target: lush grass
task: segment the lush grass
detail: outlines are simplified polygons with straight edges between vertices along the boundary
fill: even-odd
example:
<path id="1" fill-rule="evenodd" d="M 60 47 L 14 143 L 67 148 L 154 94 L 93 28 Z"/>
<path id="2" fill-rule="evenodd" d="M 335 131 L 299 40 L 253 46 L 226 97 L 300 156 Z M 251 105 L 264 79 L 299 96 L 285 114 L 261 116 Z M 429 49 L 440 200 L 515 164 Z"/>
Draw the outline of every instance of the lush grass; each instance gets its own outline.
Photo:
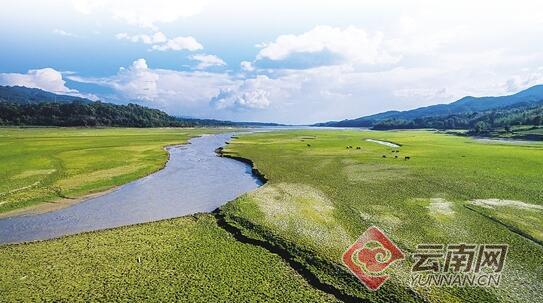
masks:
<path id="1" fill-rule="evenodd" d="M 543 144 L 525 144 L 495 143 L 422 131 L 368 132 L 349 130 L 304 130 L 243 135 L 229 144 L 226 153 L 251 159 L 270 181 L 264 186 L 222 207 L 227 221 L 241 228 L 245 235 L 268 241 L 285 248 L 318 277 L 346 293 L 377 302 L 403 302 L 427 300 L 434 302 L 534 302 L 543 301 L 543 247 L 536 242 L 543 240 L 543 177 Z M 199 215 L 27 244 L 0 247 L 0 301 L 187 301 L 191 302 L 238 301 L 265 301 L 310 302 L 334 299 L 312 288 L 277 256 L 261 248 L 241 243 L 217 226 L 212 215 Z M 39 180 L 44 188 L 58 186 L 62 189 L 46 195 L 31 186 L 15 193 L 11 203 L 19 206 L 32 204 L 32 198 L 18 204 L 22 197 L 58 199 L 59 195 L 75 196 L 109 187 L 158 169 L 167 157 L 160 145 L 179 143 L 203 130 L 62 129 L 34 130 L 5 129 L 0 132 L 0 150 L 3 157 L 0 187 L 6 182 L 15 182 L 9 188 L 21 188 Z M 407 286 L 412 259 L 391 268 L 392 277 L 378 292 L 369 292 L 341 265 L 340 255 L 370 225 L 378 225 L 407 253 L 412 252 L 418 243 L 508 243 L 510 249 L 500 288 L 445 288 L 411 289 Z M 476 199 L 505 199 L 518 202 L 495 205 L 471 202 Z M 399 143 L 401 148 L 392 148 L 364 140 L 368 138 Z M 65 172 L 56 176 L 52 169 Z"/>
<path id="2" fill-rule="evenodd" d="M 226 153 L 251 159 L 270 181 L 265 186 L 225 206 L 223 210 L 232 223 L 244 228 L 247 235 L 265 239 L 284 246 L 306 263 L 307 267 L 326 281 L 347 292 L 374 301 L 406 301 L 423 299 L 438 302 L 473 301 L 511 301 L 530 302 L 543 300 L 543 247 L 522 234 L 541 240 L 543 211 L 537 207 L 497 206 L 480 211 L 481 206 L 473 206 L 471 200 L 496 198 L 519 201 L 533 205 L 543 205 L 543 144 L 520 145 L 480 142 L 467 138 L 421 131 L 379 132 L 364 132 L 352 130 L 322 131 L 306 130 L 243 135 L 227 147 Z M 413 251 L 417 243 L 508 243 L 510 249 L 500 288 L 448 288 L 408 289 L 411 259 L 395 268 L 392 279 L 386 283 L 380 291 L 373 293 L 367 291 L 339 266 L 341 253 L 370 225 L 378 225 L 405 251 Z M 366 137 L 402 144 L 399 149 L 365 141 Z M 346 149 L 349 144 L 362 149 Z M 411 160 L 403 160 L 403 156 L 410 156 Z"/>
<path id="3" fill-rule="evenodd" d="M 219 131 L 211 129 L 177 129 L 173 128 L 155 129 L 130 129 L 116 128 L 100 129 L 78 128 L 35 128 L 31 129 L 15 128 L 0 128 L 0 213 L 49 201 L 57 201 L 63 198 L 77 198 L 87 194 L 102 191 L 142 177 L 163 167 L 167 159 L 167 153 L 162 147 L 166 145 L 184 143 L 192 136 Z"/>
<path id="4" fill-rule="evenodd" d="M 200 215 L 193 217 L 187 217 L 66 237 L 54 240 L 29 244 L 4 246 L 0 250 L 0 302 L 38 301 L 57 302 L 97 301 L 106 302 L 281 302 L 333 302 L 334 298 L 311 287 L 276 255 L 270 253 L 264 249 L 236 241 L 231 235 L 216 225 L 215 218 L 210 215 Z"/>

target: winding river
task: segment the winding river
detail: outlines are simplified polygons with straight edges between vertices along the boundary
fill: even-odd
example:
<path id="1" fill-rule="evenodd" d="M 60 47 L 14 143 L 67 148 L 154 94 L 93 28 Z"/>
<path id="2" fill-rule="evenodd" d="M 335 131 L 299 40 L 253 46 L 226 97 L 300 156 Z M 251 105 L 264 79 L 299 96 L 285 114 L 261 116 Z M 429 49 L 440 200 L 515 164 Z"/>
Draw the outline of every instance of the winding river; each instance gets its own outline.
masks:
<path id="1" fill-rule="evenodd" d="M 202 212 L 209 212 L 237 197 L 260 186 L 261 182 L 252 175 L 250 166 L 242 162 L 216 155 L 215 150 L 223 145 L 231 138 L 232 134 L 214 134 L 191 139 L 189 144 L 168 148 L 170 158 L 165 168 L 153 174 L 122 186 L 116 190 L 101 196 L 89 199 L 66 208 L 46 213 L 26 215 L 0 219 L 0 244 L 15 243 L 36 240 L 44 240 L 66 235 L 176 217 Z"/>

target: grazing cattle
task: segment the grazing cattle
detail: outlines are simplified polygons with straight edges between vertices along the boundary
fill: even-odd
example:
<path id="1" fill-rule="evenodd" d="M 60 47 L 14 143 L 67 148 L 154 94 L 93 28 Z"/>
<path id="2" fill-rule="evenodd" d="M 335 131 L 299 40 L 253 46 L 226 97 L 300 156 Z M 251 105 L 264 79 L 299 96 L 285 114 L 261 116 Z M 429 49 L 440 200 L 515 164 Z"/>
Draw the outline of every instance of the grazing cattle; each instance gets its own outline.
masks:
<path id="1" fill-rule="evenodd" d="M 362 148 L 360 147 L 356 147 L 357 150 L 360 150 Z"/>
<path id="2" fill-rule="evenodd" d="M 405 156 L 404 158 L 405 160 L 409 160 L 411 158 L 409 156 Z"/>
<path id="3" fill-rule="evenodd" d="M 395 157 L 396 158 L 398 158 L 397 154 Z"/>
<path id="4" fill-rule="evenodd" d="M 386 155 L 382 155 L 382 158 L 386 158 Z"/>
<path id="5" fill-rule="evenodd" d="M 307 147 L 311 147 L 311 145 L 309 144 L 307 144 Z"/>

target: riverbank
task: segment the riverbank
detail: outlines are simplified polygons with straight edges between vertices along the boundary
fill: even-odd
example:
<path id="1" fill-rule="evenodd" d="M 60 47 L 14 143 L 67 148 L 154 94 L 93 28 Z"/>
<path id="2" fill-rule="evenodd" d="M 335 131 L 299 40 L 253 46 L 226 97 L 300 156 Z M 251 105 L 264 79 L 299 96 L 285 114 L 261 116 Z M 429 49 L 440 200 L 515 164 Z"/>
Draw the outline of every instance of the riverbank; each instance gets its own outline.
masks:
<path id="1" fill-rule="evenodd" d="M 276 255 L 256 246 L 239 242 L 225 230 L 217 226 L 215 218 L 207 213 L 185 217 L 63 237 L 58 239 L 27 244 L 2 246 L 0 250 L 0 290 L 3 302 L 32 301 L 93 301 L 110 302 L 133 301 L 212 302 L 219 300 L 234 302 L 245 301 L 249 298 L 256 301 L 267 301 L 271 298 L 278 298 L 285 302 L 337 302 L 334 297 L 313 288 Z"/>
<path id="2" fill-rule="evenodd" d="M 374 302 L 439 302 L 460 301 L 525 302 L 543 300 L 539 291 L 543 278 L 537 268 L 543 261 L 541 245 L 523 235 L 541 240 L 541 181 L 539 168 L 543 166 L 542 145 L 486 144 L 468 137 L 453 136 L 427 131 L 384 132 L 352 130 L 323 131 L 313 130 L 292 130 L 279 132 L 244 134 L 233 140 L 221 152 L 255 165 L 252 169 L 245 165 L 248 173 L 256 170 L 267 181 L 266 185 L 234 199 L 212 214 L 203 214 L 76 235 L 48 241 L 0 247 L 0 259 L 7 267 L 0 270 L 0 276 L 11 277 L 0 283 L 10 302 L 33 295 L 42 300 L 66 300 L 71 299 L 112 301 L 117 291 L 121 300 L 154 300 L 204 302 L 219 299 L 234 301 L 242 300 L 300 302 L 331 300 Z M 411 257 L 418 243 L 506 243 L 510 248 L 499 288 L 410 288 L 408 279 L 413 265 Z M 379 291 L 370 292 L 342 265 L 340 257 L 347 247 L 371 225 L 378 226 L 406 255 L 406 259 L 386 269 L 390 278 Z M 400 148 L 365 141 L 366 137 L 397 143 Z M 409 161 L 388 155 L 410 155 Z M 193 229 L 194 224 L 204 224 L 205 228 Z M 534 287 L 517 288 L 524 282 Z M 472 201 L 487 201 L 483 206 Z"/>
<path id="3" fill-rule="evenodd" d="M 225 144 L 230 139 L 231 133 L 206 135 L 190 139 L 189 144 L 168 148 L 169 158 L 165 168 L 157 172 L 119 187 L 115 190 L 64 209 L 46 213 L 14 217 L 0 220 L 0 243 L 11 243 L 49 239 L 65 235 L 153 221 L 211 211 L 242 194 L 258 187 L 262 183 L 251 174 L 250 167 L 244 163 L 226 158 L 217 157 L 215 150 Z M 229 176 L 226 180 L 224 176 Z"/>
<path id="4" fill-rule="evenodd" d="M 215 129 L 185 129 L 177 128 L 143 129 L 112 128 L 104 129 L 79 128 L 0 128 L 0 170 L 4 172 L 0 177 L 0 217 L 25 214 L 40 213 L 60 209 L 109 192 L 119 186 L 146 176 L 162 169 L 167 161 L 169 155 L 162 147 L 186 143 L 189 139 L 205 133 L 217 133 L 225 130 Z"/>
<path id="5" fill-rule="evenodd" d="M 542 276 L 534 273 L 543 260 L 542 248 L 530 238 L 519 237 L 519 233 L 541 240 L 542 231 L 537 222 L 543 222 L 543 213 L 535 206 L 526 211 L 513 205 L 541 205 L 542 183 L 539 170 L 543 165 L 543 145 L 533 142 L 527 145 L 509 144 L 487 144 L 468 137 L 451 136 L 430 131 L 379 131 L 341 130 L 328 132 L 292 130 L 294 131 L 244 135 L 227 146 L 224 151 L 237 157 L 251 159 L 268 180 L 266 185 L 225 205 L 221 210 L 227 222 L 237 227 L 245 237 L 265 242 L 268 246 L 281 248 L 320 281 L 344 295 L 357 297 L 360 301 L 377 302 L 431 302 L 466 301 L 525 302 L 542 299 L 536 288 L 518 290 L 519 283 L 541 286 Z M 409 288 L 408 283 L 413 260 L 408 259 L 386 271 L 391 277 L 378 292 L 368 292 L 341 264 L 341 257 L 346 248 L 358 238 L 362 232 L 372 225 L 378 226 L 408 255 L 414 252 L 418 243 L 505 243 L 514 248 L 507 256 L 508 267 L 503 272 L 503 280 L 499 289 L 475 288 L 458 290 L 441 288 L 429 289 Z M 474 199 L 504 199 L 519 202 L 489 209 L 483 208 L 475 212 L 463 206 Z M 401 148 L 365 141 L 366 137 L 385 142 L 393 142 Z M 434 209 L 437 201 L 448 208 L 446 212 Z"/>

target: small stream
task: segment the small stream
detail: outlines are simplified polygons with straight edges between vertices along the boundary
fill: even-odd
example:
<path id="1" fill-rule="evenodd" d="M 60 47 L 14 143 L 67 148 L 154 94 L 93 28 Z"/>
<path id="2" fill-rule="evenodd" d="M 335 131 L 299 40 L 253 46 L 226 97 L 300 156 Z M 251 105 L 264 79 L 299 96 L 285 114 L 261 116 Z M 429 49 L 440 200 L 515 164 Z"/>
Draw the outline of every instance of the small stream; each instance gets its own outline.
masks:
<path id="1" fill-rule="evenodd" d="M 0 244 L 49 239 L 65 235 L 153 221 L 204 212 L 209 212 L 237 197 L 262 185 L 260 181 L 251 173 L 251 167 L 245 163 L 216 155 L 215 150 L 231 138 L 232 134 L 213 134 L 191 139 L 189 144 L 168 148 L 170 158 L 165 168 L 153 174 L 122 186 L 116 190 L 101 196 L 89 199 L 66 208 L 46 213 L 20 216 L 0 219 Z"/>

